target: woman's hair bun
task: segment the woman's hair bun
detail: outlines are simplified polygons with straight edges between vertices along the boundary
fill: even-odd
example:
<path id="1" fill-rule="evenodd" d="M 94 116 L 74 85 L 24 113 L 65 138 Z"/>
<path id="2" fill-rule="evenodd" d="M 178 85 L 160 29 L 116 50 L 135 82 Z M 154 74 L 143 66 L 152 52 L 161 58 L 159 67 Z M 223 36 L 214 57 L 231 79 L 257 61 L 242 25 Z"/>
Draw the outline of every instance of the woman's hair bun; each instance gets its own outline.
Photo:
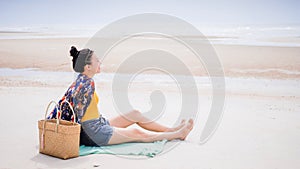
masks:
<path id="1" fill-rule="evenodd" d="M 79 54 L 79 52 L 76 47 L 72 46 L 70 52 L 70 56 L 77 58 Z"/>
<path id="2" fill-rule="evenodd" d="M 78 51 L 76 47 L 72 46 L 70 50 L 70 56 L 74 57 L 73 58 L 72 60 L 73 64 L 73 68 L 74 70 L 75 66 L 78 56 L 80 52 Z"/>

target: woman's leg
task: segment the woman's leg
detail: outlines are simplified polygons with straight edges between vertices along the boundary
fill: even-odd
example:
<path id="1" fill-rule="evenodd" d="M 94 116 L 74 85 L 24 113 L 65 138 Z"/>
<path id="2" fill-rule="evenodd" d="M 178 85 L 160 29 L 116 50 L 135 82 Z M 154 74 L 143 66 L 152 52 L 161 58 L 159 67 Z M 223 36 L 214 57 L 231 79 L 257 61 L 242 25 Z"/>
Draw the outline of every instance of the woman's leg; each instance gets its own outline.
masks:
<path id="1" fill-rule="evenodd" d="M 147 130 L 158 132 L 164 132 L 168 131 L 170 132 L 175 131 L 179 129 L 184 125 L 185 121 L 182 121 L 180 125 L 176 127 L 170 128 L 155 122 L 153 122 L 149 119 L 144 116 L 143 115 L 142 113 L 136 110 L 134 110 L 122 115 L 118 116 L 109 120 L 111 126 L 112 126 L 120 128 L 125 128 L 135 123 L 141 127 Z"/>
<path id="2" fill-rule="evenodd" d="M 193 127 L 193 121 L 191 120 L 181 128 L 179 130 L 171 132 L 144 132 L 143 130 L 134 128 L 122 128 L 114 127 L 114 130 L 112 135 L 108 143 L 109 145 L 113 144 L 117 144 L 129 142 L 152 142 L 166 139 L 168 140 L 179 139 L 184 140 L 188 134 L 189 134 Z"/>

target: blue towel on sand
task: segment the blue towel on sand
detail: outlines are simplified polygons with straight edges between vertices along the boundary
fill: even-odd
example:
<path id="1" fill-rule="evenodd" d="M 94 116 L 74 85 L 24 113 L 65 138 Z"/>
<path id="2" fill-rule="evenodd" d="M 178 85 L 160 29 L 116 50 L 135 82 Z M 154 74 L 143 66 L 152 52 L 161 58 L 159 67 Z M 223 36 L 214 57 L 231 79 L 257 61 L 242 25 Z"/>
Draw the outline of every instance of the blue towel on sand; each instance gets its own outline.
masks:
<path id="1" fill-rule="evenodd" d="M 158 141 L 150 143 L 126 143 L 114 145 L 105 146 L 97 147 L 83 146 L 85 145 L 80 146 L 79 155 L 83 156 L 91 154 L 104 154 L 123 155 L 141 155 L 151 157 L 153 157 L 158 154 L 162 152 L 167 141 L 168 140 L 161 140 L 163 141 Z"/>

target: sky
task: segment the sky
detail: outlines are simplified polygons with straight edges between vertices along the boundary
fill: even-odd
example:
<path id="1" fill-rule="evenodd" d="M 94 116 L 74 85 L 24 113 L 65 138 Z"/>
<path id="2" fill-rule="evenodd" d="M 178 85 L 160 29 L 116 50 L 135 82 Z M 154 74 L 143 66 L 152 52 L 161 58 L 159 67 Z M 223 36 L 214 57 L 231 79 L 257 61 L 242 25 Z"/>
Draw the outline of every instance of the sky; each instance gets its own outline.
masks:
<path id="1" fill-rule="evenodd" d="M 78 0 L 71 1 L 69 0 L 8 0 L 6 1 L 0 0 L 0 26 L 20 26 L 43 25 L 55 25 L 59 24 L 76 25 L 81 25 L 106 24 L 124 17 L 141 13 L 161 13 L 175 16 L 185 20 L 193 24 L 289 24 L 300 23 L 300 1 L 294 0 L 206 0 L 129 0 Z"/>

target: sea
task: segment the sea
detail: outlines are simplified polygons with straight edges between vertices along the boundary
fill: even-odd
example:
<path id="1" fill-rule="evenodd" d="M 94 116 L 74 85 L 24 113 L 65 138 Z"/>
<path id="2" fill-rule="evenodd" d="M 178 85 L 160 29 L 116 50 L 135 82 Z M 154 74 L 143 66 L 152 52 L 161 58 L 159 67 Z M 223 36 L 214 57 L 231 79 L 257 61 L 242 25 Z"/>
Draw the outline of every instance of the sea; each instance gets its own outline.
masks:
<path id="1" fill-rule="evenodd" d="M 263 46 L 275 46 L 296 47 L 300 47 L 300 23 L 296 23 L 292 24 L 255 24 L 249 25 L 245 24 L 241 25 L 232 24 L 204 25 L 202 24 L 192 25 L 197 29 L 213 44 L 235 44 L 240 45 Z M 35 25 L 33 26 L 29 26 L 7 27 L 4 26 L 0 27 L 0 32 L 1 34 L 0 39 L 30 39 L 53 38 L 75 37 L 90 38 L 94 35 L 106 25 L 85 25 L 81 26 L 63 25 L 55 25 L 51 26 L 41 25 Z"/>

